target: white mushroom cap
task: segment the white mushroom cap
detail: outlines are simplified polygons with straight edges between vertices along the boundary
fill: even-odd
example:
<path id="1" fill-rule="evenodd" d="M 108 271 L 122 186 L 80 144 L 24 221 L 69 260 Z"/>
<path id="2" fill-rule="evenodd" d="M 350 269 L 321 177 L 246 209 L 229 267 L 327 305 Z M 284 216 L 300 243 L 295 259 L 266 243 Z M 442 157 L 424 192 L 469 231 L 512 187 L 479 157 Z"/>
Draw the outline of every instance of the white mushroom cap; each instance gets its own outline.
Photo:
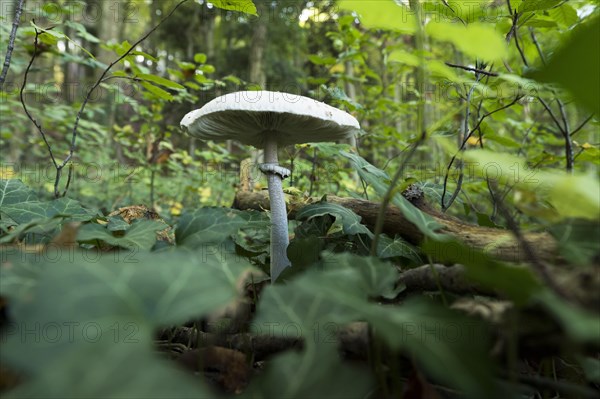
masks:
<path id="1" fill-rule="evenodd" d="M 283 146 L 302 143 L 332 141 L 348 138 L 359 129 L 359 122 L 350 114 L 313 99 L 293 94 L 267 91 L 241 91 L 217 97 L 204 106 L 185 115 L 180 124 L 192 136 L 206 140 L 220 141 L 230 139 L 259 148 L 263 147 L 268 134 L 275 138 L 278 146 Z"/>

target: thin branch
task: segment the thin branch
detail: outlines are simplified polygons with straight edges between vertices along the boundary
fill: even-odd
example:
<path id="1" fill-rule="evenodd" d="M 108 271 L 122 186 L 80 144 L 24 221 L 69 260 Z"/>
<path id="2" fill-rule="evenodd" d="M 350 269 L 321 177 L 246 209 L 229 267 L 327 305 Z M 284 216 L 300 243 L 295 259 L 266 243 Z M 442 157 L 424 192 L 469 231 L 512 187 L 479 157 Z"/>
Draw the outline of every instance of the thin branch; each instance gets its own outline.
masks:
<path id="1" fill-rule="evenodd" d="M 68 189 L 72 178 L 72 168 L 69 169 L 68 180 L 62 195 L 59 193 L 58 188 L 62 174 L 62 170 L 69 162 L 72 159 L 75 149 L 79 123 L 86 106 L 96 88 L 107 79 L 106 76 L 112 67 L 129 55 L 139 44 L 145 40 L 155 31 L 182 5 L 189 0 L 182 0 L 155 26 L 133 44 L 130 47 L 127 51 L 110 64 L 103 72 L 88 92 L 77 114 L 73 128 L 68 154 L 59 165 L 54 155 L 50 145 L 40 123 L 30 114 L 24 100 L 24 91 L 26 86 L 29 73 L 38 52 L 38 40 L 41 32 L 35 29 L 34 51 L 31 59 L 25 71 L 23 83 L 20 93 L 20 97 L 21 103 L 26 114 L 35 126 L 41 135 L 46 145 L 56 171 L 54 187 L 54 194 L 55 198 L 66 195 Z"/>
<path id="2" fill-rule="evenodd" d="M 29 73 L 34 61 L 37 56 L 38 52 L 38 41 L 40 33 L 36 28 L 35 32 L 34 43 L 34 48 L 33 53 L 24 73 L 23 83 L 21 87 L 20 94 L 20 101 L 25 113 L 35 126 L 39 132 L 42 138 L 46 145 L 52 161 L 55 167 L 59 167 L 53 153 L 50 143 L 49 143 L 40 123 L 31 115 L 26 104 L 24 100 L 24 93 Z"/>
<path id="3" fill-rule="evenodd" d="M 576 128 L 572 131 L 571 131 L 570 135 L 572 136 L 576 134 L 579 131 L 591 120 L 594 115 L 592 112 L 577 128 Z"/>
<path id="4" fill-rule="evenodd" d="M 549 114 L 558 128 L 561 133 L 564 134 L 563 126 L 561 124 L 550 107 L 548 103 L 546 103 L 539 95 L 537 98 Z"/>
<path id="5" fill-rule="evenodd" d="M 24 3 L 24 0 L 17 0 L 15 7 L 15 14 L 9 39 L 8 47 L 6 53 L 2 71 L 0 74 L 0 90 L 2 90 L 4 85 L 5 80 L 9 69 L 16 36 L 20 21 L 21 16 Z"/>
<path id="6" fill-rule="evenodd" d="M 468 140 L 486 118 L 495 113 L 510 107 L 519 101 L 522 97 L 518 95 L 512 102 L 492 111 L 485 114 L 481 117 L 473 129 L 470 130 L 468 134 L 464 138 L 462 144 L 459 149 L 457 153 L 453 155 L 449 164 L 448 164 L 446 173 L 444 181 L 442 197 L 442 207 L 445 206 L 443 202 L 446 194 L 447 181 L 450 170 L 459 153 L 463 151 Z"/>
<path id="7" fill-rule="evenodd" d="M 72 135 L 71 144 L 68 156 L 65 159 L 61 165 L 63 167 L 68 162 L 69 162 L 73 155 L 77 136 L 77 131 L 80 119 L 85 108 L 94 91 L 102 82 L 104 78 L 111 68 L 122 60 L 141 43 L 145 40 L 165 22 L 179 7 L 189 0 L 182 0 L 155 26 L 133 44 L 130 47 L 127 51 L 109 65 L 103 72 L 88 92 L 77 114 L 74 126 L 72 130 Z"/>
<path id="8" fill-rule="evenodd" d="M 482 69 L 474 68 L 462 65 L 455 64 L 447 62 L 444 64 L 450 67 L 461 69 L 485 75 L 490 76 L 496 77 L 500 75 L 494 72 L 490 72 Z"/>
<path id="9" fill-rule="evenodd" d="M 558 295 L 564 299 L 570 299 L 570 295 L 556 282 L 547 265 L 540 260 L 536 254 L 532 246 L 524 236 L 520 228 L 506 207 L 503 201 L 498 196 L 494 194 L 497 201 L 498 210 L 505 220 L 508 228 L 513 234 L 521 246 L 527 258 L 538 275 L 546 285 Z M 491 185 L 490 189 L 493 191 L 497 191 L 497 186 L 495 180 Z"/>

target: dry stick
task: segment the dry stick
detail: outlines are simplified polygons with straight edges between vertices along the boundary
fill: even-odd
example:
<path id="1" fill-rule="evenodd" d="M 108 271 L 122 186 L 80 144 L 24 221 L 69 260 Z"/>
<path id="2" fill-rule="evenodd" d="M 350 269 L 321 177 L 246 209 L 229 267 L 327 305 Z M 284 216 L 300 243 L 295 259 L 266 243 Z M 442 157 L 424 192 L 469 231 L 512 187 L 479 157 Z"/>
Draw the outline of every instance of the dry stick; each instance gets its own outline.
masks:
<path id="1" fill-rule="evenodd" d="M 76 119 L 72 130 L 72 134 L 69 153 L 59 166 L 54 156 L 50 145 L 42 128 L 41 124 L 36 121 L 29 112 L 23 98 L 23 94 L 26 84 L 29 72 L 37 54 L 38 44 L 38 40 L 40 33 L 36 28 L 34 43 L 34 52 L 25 72 L 24 79 L 20 94 L 21 102 L 26 114 L 39 131 L 47 147 L 56 170 L 56 174 L 54 188 L 54 194 L 55 198 L 59 197 L 58 187 L 62 174 L 62 170 L 72 158 L 74 153 L 80 119 L 94 91 L 105 79 L 106 74 L 111 70 L 111 68 L 122 60 L 142 42 L 145 40 L 169 18 L 179 7 L 189 0 L 181 0 L 161 21 L 138 40 L 123 54 L 109 65 L 103 72 L 88 92 L 76 116 Z M 70 168 L 67 184 L 62 196 L 66 195 L 71 180 L 72 168 Z"/>
<path id="2" fill-rule="evenodd" d="M 17 31 L 19 26 L 21 16 L 24 3 L 24 0 L 18 0 L 15 7 L 15 14 L 9 39 L 8 47 L 6 53 L 2 71 L 0 74 L 0 90 L 2 90 L 4 85 L 5 80 L 9 69 L 16 36 Z"/>

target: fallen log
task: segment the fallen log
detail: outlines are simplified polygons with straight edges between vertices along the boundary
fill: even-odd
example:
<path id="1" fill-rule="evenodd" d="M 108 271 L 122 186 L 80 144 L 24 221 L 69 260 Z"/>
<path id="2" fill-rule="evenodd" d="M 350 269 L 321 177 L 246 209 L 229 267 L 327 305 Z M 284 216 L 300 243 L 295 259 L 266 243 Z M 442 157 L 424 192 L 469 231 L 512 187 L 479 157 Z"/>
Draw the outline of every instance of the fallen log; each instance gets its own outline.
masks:
<path id="1" fill-rule="evenodd" d="M 497 259 L 512 262 L 524 262 L 528 261 L 527 255 L 519 242 L 510 230 L 477 226 L 439 212 L 428 205 L 422 196 L 404 196 L 416 207 L 433 218 L 438 223 L 443 226 L 438 232 L 451 235 L 469 247 L 486 253 Z M 390 204 L 386 211 L 383 228 L 383 232 L 392 237 L 397 235 L 414 244 L 419 244 L 425 237 L 415 225 L 404 217 L 400 209 Z M 340 205 L 351 210 L 362 218 L 362 223 L 373 230 L 379 213 L 380 203 L 361 199 L 340 197 L 328 194 L 326 198 L 328 202 Z M 524 237 L 533 249 L 536 257 L 542 261 L 555 263 L 559 259 L 556 240 L 549 234 L 545 232 L 526 232 Z M 267 191 L 259 192 L 237 191 L 232 208 L 243 210 L 247 209 L 260 210 L 269 209 L 269 200 Z M 312 197 L 308 198 L 290 197 L 287 203 L 288 217 L 293 218 L 300 209 L 310 204 L 320 202 L 321 198 Z"/>

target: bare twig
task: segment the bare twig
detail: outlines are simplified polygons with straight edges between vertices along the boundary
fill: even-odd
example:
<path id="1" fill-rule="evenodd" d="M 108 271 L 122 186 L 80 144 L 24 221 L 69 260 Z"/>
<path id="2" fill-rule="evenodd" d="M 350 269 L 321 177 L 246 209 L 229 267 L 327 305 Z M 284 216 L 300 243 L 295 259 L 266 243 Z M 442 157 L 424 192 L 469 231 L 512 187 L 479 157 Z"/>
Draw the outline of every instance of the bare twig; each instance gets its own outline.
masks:
<path id="1" fill-rule="evenodd" d="M 462 65 L 455 64 L 447 62 L 444 64 L 450 67 L 461 69 L 473 72 L 484 75 L 496 77 L 500 75 L 496 74 L 498 73 L 487 71 L 483 69 L 474 68 Z"/>
<path id="2" fill-rule="evenodd" d="M 498 210 L 505 220 L 508 228 L 513 234 L 519 243 L 525 255 L 538 275 L 547 285 L 553 291 L 564 299 L 570 299 L 570 296 L 555 280 L 546 264 L 540 260 L 529 241 L 526 239 L 517 223 L 508 210 L 503 202 L 498 196 L 494 194 L 497 200 Z M 496 182 L 490 182 L 492 192 L 497 191 L 497 187 Z"/>
<path id="3" fill-rule="evenodd" d="M 130 54 L 136 47 L 150 36 L 155 31 L 182 5 L 189 0 L 182 0 L 156 25 L 128 48 L 124 53 L 105 68 L 103 72 L 88 92 L 78 111 L 72 131 L 71 139 L 68 154 L 63 161 L 59 164 L 54 156 L 51 145 L 50 145 L 40 123 L 30 114 L 24 100 L 24 92 L 29 72 L 38 52 L 38 40 L 41 32 L 35 29 L 34 51 L 31 59 L 26 69 L 24 76 L 23 84 L 21 88 L 20 97 L 23 108 L 28 117 L 36 127 L 44 140 L 53 163 L 56 170 L 56 174 L 54 188 L 54 194 L 55 198 L 66 195 L 72 176 L 72 168 L 70 168 L 67 183 L 64 191 L 62 195 L 59 193 L 58 188 L 62 174 L 62 170 L 69 162 L 72 158 L 75 150 L 79 124 L 82 115 L 93 93 L 101 83 L 107 80 L 106 75 L 114 66 Z"/>
<path id="4" fill-rule="evenodd" d="M 572 136 L 582 129 L 592 118 L 595 115 L 592 113 L 576 128 L 572 131 L 571 131 L 570 135 Z"/>
<path id="5" fill-rule="evenodd" d="M 457 157 L 459 153 L 463 152 L 463 151 L 468 140 L 486 118 L 495 113 L 508 108 L 518 102 L 521 98 L 521 96 L 517 96 L 511 103 L 505 105 L 499 108 L 489 112 L 485 114 L 480 118 L 475 127 L 470 130 L 468 134 L 464 138 L 462 144 L 459 149 L 457 153 L 453 155 L 448 165 L 444 180 L 442 196 L 442 208 L 444 205 L 444 200 L 447 190 L 447 181 L 449 176 L 449 172 Z"/>
<path id="6" fill-rule="evenodd" d="M 19 26 L 21 16 L 24 3 L 24 0 L 17 0 L 15 7 L 15 14 L 9 39 L 8 47 L 6 53 L 2 71 L 0 74 L 0 90 L 2 90 L 4 85 L 5 80 L 9 69 L 16 36 L 17 31 Z"/>

